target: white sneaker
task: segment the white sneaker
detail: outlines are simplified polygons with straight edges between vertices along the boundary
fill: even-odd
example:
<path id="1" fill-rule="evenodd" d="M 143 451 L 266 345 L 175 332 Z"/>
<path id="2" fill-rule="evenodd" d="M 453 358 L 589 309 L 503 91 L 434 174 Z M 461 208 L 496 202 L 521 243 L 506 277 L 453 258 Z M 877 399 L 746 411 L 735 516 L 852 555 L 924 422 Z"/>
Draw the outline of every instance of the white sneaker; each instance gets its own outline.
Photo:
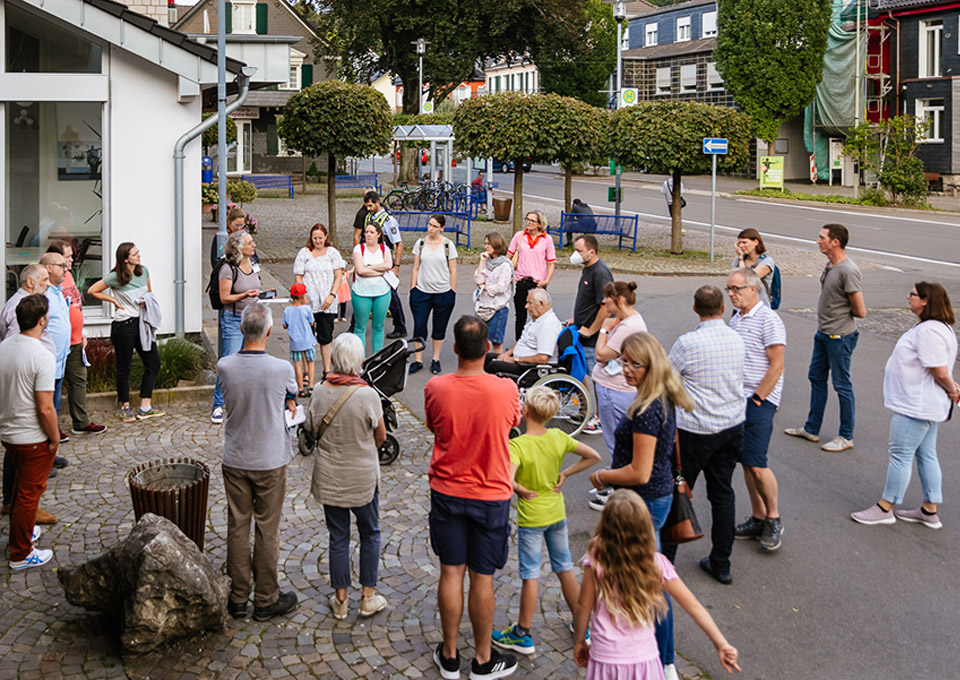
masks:
<path id="1" fill-rule="evenodd" d="M 664 674 L 665 680 L 679 680 L 679 675 L 677 670 L 675 664 L 664 665 Z"/>
<path id="2" fill-rule="evenodd" d="M 49 562 L 53 556 L 53 551 L 34 548 L 30 554 L 23 560 L 16 561 L 10 560 L 9 565 L 12 570 L 22 570 L 32 567 L 41 566 Z"/>
<path id="3" fill-rule="evenodd" d="M 819 442 L 820 440 L 819 435 L 812 434 L 806 431 L 804 427 L 800 427 L 788 428 L 784 430 L 784 433 L 790 436 L 803 438 L 813 442 Z"/>
<path id="4" fill-rule="evenodd" d="M 36 543 L 42 535 L 42 531 L 39 525 L 34 525 L 31 539 L 32 543 Z"/>
<path id="5" fill-rule="evenodd" d="M 362 597 L 359 615 L 363 617 L 371 616 L 383 610 L 388 606 L 388 601 L 381 595 L 377 593 L 368 598 L 366 597 Z"/>
<path id="6" fill-rule="evenodd" d="M 839 452 L 854 448 L 854 444 L 853 441 L 839 436 L 834 439 L 820 446 L 822 450 L 830 452 Z"/>
<path id="7" fill-rule="evenodd" d="M 222 407 L 215 407 L 212 412 L 210 419 L 212 423 L 217 424 L 222 424 L 224 416 Z"/>
<path id="8" fill-rule="evenodd" d="M 339 620 L 343 620 L 347 618 L 348 612 L 348 600 L 339 601 L 335 593 L 330 599 L 330 604 L 331 610 L 335 618 Z"/>

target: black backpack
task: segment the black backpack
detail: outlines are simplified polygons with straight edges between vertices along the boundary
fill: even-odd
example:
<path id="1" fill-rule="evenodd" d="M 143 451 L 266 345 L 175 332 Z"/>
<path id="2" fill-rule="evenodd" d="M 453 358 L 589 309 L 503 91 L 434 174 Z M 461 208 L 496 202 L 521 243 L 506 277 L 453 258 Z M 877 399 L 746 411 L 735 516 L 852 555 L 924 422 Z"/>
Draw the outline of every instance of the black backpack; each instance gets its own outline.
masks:
<path id="1" fill-rule="evenodd" d="M 238 274 L 238 267 L 228 264 L 224 256 L 217 260 L 212 269 L 209 281 L 206 290 L 208 295 L 211 308 L 215 310 L 222 310 L 224 305 L 220 297 L 219 280 L 219 273 L 223 266 L 230 266 L 232 270 L 232 276 L 231 291 L 236 281 Z"/>

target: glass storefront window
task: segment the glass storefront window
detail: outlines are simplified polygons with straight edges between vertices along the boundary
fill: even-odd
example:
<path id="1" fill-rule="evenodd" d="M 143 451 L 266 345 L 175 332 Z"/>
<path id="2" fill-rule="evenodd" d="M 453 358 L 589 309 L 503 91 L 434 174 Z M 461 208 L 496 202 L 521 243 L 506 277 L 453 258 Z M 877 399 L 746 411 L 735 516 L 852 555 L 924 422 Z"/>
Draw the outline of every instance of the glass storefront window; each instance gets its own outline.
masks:
<path id="1" fill-rule="evenodd" d="M 101 73 L 102 50 L 99 45 L 58 26 L 49 20 L 42 18 L 7 3 L 5 7 L 6 33 L 6 71 L 21 73 Z"/>
<path id="2" fill-rule="evenodd" d="M 8 102 L 6 106 L 6 156 L 4 160 L 7 181 L 6 222 L 6 297 L 17 289 L 19 272 L 28 264 L 36 263 L 52 241 L 61 240 L 70 244 L 74 252 L 73 274 L 79 289 L 83 291 L 102 276 L 102 104 L 86 102 Z M 99 301 L 84 296 L 84 304 L 99 307 Z"/>

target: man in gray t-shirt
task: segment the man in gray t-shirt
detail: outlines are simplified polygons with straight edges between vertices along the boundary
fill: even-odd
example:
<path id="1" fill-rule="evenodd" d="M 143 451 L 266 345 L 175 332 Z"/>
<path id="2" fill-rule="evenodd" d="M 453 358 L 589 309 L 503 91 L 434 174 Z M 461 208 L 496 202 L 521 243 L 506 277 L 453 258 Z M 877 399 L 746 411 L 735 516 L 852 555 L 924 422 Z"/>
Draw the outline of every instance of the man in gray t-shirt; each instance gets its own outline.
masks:
<path id="1" fill-rule="evenodd" d="M 840 409 L 840 424 L 838 436 L 820 447 L 825 451 L 838 452 L 853 448 L 853 435 L 855 415 L 855 400 L 850 374 L 851 359 L 858 340 L 857 318 L 865 318 L 866 309 L 862 291 L 860 270 L 846 255 L 845 248 L 848 241 L 848 231 L 842 224 L 828 224 L 821 229 L 817 241 L 820 250 L 829 260 L 821 276 L 821 293 L 818 304 L 818 329 L 815 335 L 812 355 L 808 375 L 811 385 L 810 409 L 806 423 L 802 427 L 788 428 L 786 434 L 817 442 L 828 395 L 827 380 L 831 373 L 834 388 L 837 393 Z"/>

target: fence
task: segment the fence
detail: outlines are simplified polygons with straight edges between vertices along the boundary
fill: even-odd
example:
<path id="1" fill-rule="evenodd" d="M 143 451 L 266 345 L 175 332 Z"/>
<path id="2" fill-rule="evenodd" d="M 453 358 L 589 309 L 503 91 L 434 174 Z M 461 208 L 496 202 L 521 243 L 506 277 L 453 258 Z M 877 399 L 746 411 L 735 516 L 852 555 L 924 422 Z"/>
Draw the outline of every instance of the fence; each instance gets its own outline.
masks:
<path id="1" fill-rule="evenodd" d="M 291 175 L 241 175 L 241 180 L 248 182 L 252 184 L 259 189 L 286 189 L 290 198 L 294 198 L 294 189 Z"/>
<path id="2" fill-rule="evenodd" d="M 446 220 L 444 232 L 456 232 L 456 246 L 470 248 L 470 238 L 471 216 L 469 212 L 428 212 L 398 211 L 391 214 L 398 222 L 401 231 L 426 232 L 429 219 L 435 215 L 443 215 Z M 461 237 L 465 237 L 465 244 L 461 242 Z"/>
<path id="3" fill-rule="evenodd" d="M 548 227 L 548 233 L 555 236 L 555 244 L 558 248 L 563 246 L 565 233 L 572 239 L 574 234 L 614 235 L 618 237 L 618 248 L 628 247 L 636 253 L 638 221 L 638 216 L 586 214 L 561 212 L 560 226 L 556 227 Z"/>
<path id="4" fill-rule="evenodd" d="M 352 188 L 363 188 L 367 186 L 374 186 L 379 194 L 380 190 L 380 185 L 378 175 L 374 174 L 358 174 L 354 175 L 336 175 L 335 180 L 335 189 Z"/>

